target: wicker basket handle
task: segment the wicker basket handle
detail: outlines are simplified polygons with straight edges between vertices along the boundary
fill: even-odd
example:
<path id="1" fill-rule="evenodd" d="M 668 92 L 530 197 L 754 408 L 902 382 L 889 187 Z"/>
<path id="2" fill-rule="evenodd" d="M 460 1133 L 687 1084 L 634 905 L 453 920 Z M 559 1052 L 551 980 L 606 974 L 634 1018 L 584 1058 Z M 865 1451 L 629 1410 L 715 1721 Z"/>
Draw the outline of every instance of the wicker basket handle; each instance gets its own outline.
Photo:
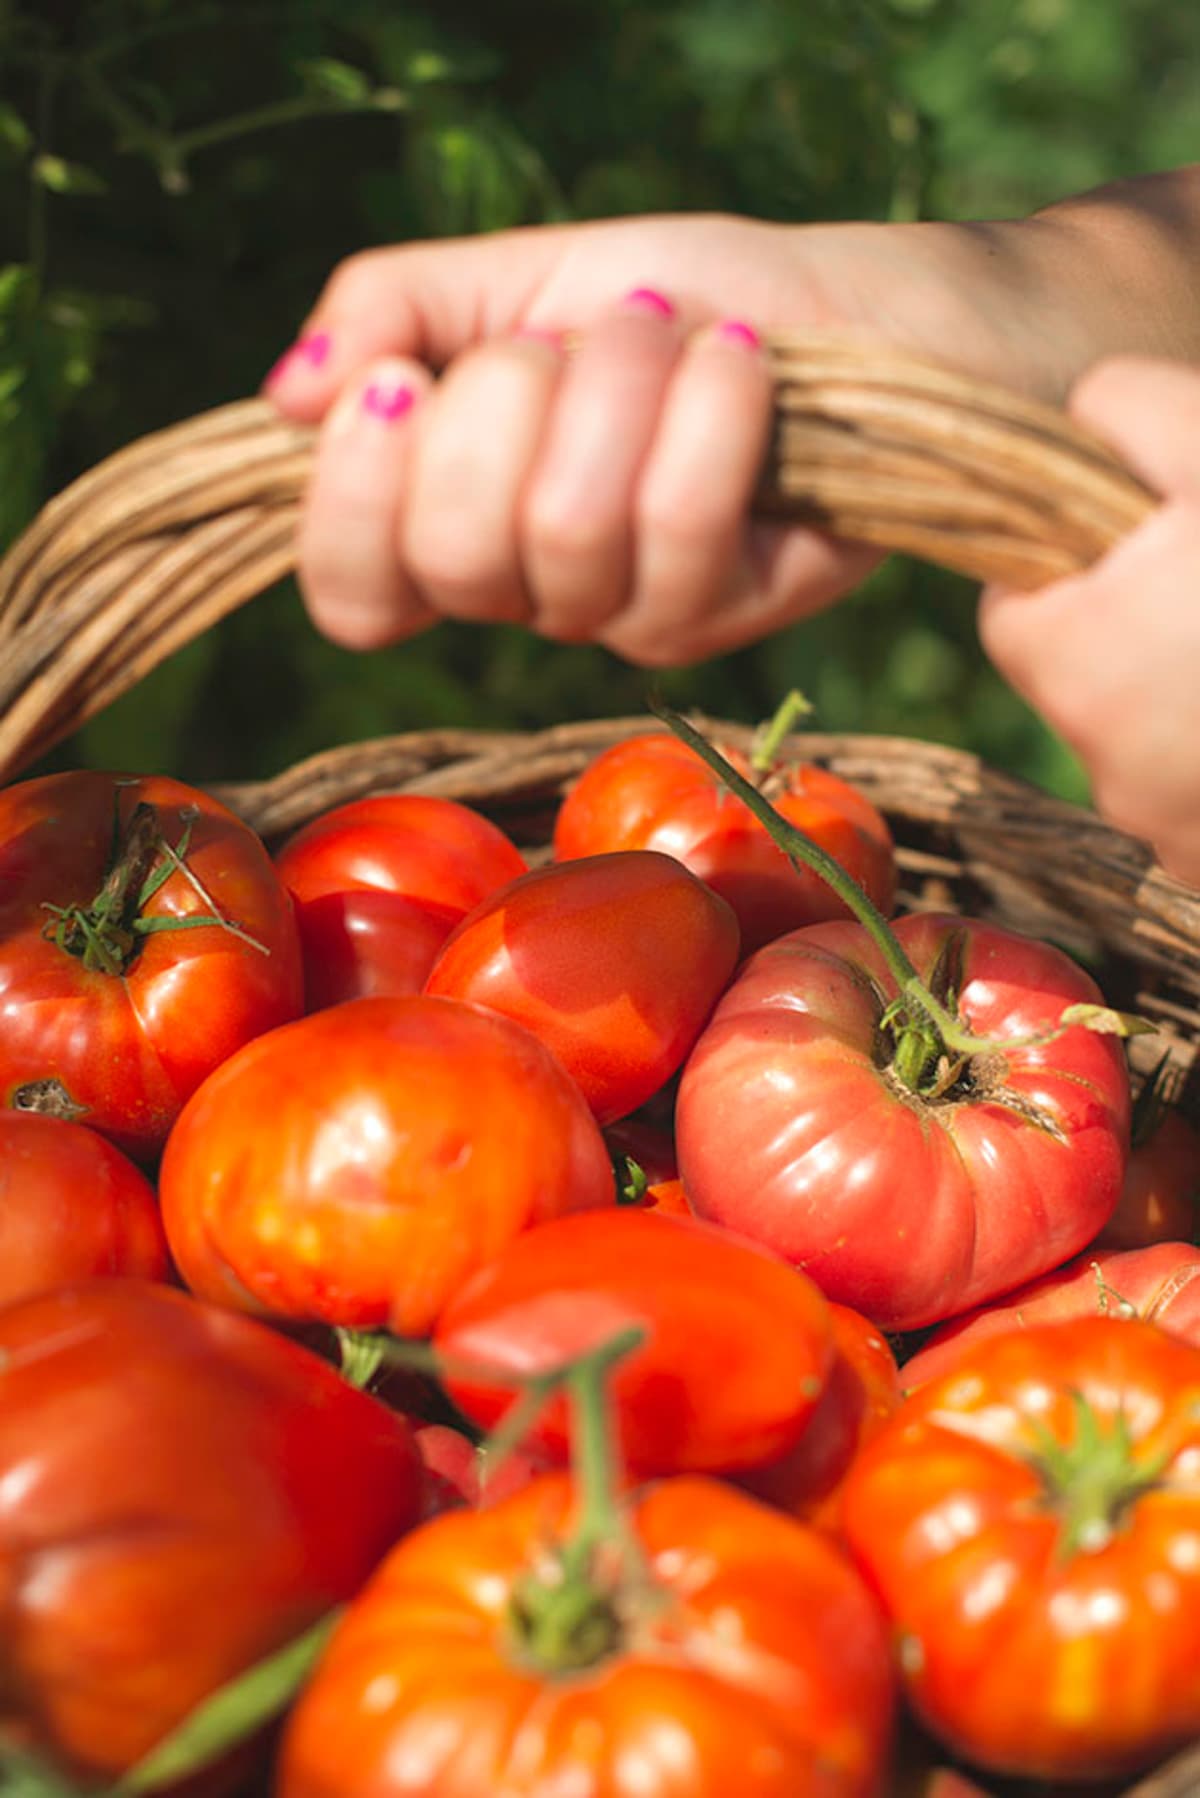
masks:
<path id="1" fill-rule="evenodd" d="M 167 656 L 293 568 L 296 519 L 311 459 L 312 431 L 280 420 L 263 400 L 250 400 L 221 408 L 137 441 L 82 477 L 44 508 L 0 565 L 0 778 L 9 776 L 118 697 Z M 770 345 L 777 388 L 776 428 L 759 498 L 762 512 L 811 522 L 847 540 L 909 553 L 974 577 L 1030 588 L 1088 565 L 1139 523 L 1153 506 L 1154 497 L 1097 442 L 1052 409 L 900 352 L 850 340 L 808 336 L 777 336 Z"/>

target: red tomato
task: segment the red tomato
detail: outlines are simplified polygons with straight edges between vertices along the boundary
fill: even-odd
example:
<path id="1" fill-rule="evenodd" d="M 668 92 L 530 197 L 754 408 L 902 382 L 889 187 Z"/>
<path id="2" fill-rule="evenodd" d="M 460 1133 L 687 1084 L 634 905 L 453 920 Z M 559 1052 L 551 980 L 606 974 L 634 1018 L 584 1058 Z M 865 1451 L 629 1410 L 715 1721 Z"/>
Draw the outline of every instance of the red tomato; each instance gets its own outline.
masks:
<path id="1" fill-rule="evenodd" d="M 350 802 L 319 816 L 293 836 L 276 857 L 279 874 L 295 899 L 303 943 L 309 1009 L 355 997 L 419 992 L 439 945 L 457 922 L 489 893 L 527 871 L 525 859 L 503 831 L 479 813 L 455 801 L 424 795 L 380 795 Z"/>
<path id="2" fill-rule="evenodd" d="M 844 1516 L 848 1541 L 890 1614 L 907 1694 L 917 1716 L 943 1741 L 980 1767 L 1040 1778 L 1131 1776 L 1200 1732 L 1200 1350 L 1141 1320 L 1089 1318 L 1013 1331 L 984 1343 L 909 1399 L 856 1461 L 847 1481 Z"/>
<path id="3" fill-rule="evenodd" d="M 625 1327 L 641 1326 L 647 1339 L 617 1366 L 610 1384 L 615 1423 L 625 1465 L 633 1475 L 723 1471 L 759 1465 L 793 1446 L 813 1415 L 832 1364 L 833 1342 L 828 1306 L 812 1283 L 757 1247 L 702 1224 L 630 1209 L 612 1209 L 548 1223 L 514 1241 L 450 1301 L 434 1333 L 435 1347 L 451 1360 L 529 1376 L 598 1347 Z M 461 1377 L 452 1366 L 444 1384 L 461 1411 L 485 1428 L 494 1427 L 517 1395 L 512 1387 Z M 528 1435 L 527 1443 L 565 1461 L 569 1452 L 571 1416 L 565 1395 L 549 1402 Z"/>
<path id="4" fill-rule="evenodd" d="M 122 1275 L 161 1281 L 169 1276 L 169 1261 L 155 1193 L 147 1178 L 106 1139 L 76 1123 L 31 1113 L 0 1111 L 0 1306 L 97 1275 Z"/>
<path id="5" fill-rule="evenodd" d="M 728 906 L 671 857 L 649 851 L 588 858 L 531 872 L 485 901 L 462 922 L 444 945 L 425 985 L 428 993 L 476 1002 L 521 1022 L 549 1046 L 580 1087 L 599 1122 L 609 1122 L 632 1111 L 657 1091 L 681 1064 L 732 973 L 738 957 L 738 926 Z"/>
<path id="6" fill-rule="evenodd" d="M 302 1005 L 300 956 L 292 907 L 257 836 L 210 796 L 171 780 L 73 772 L 24 782 L 0 792 L 0 1103 L 19 1109 L 51 1109 L 64 1116 L 80 1117 L 141 1159 L 155 1154 L 182 1105 L 209 1072 L 249 1039 L 297 1015 Z M 128 829 L 128 892 L 121 898 L 112 869 L 116 807 Z M 214 913 L 243 933 L 220 927 L 143 928 Z M 185 845 L 187 873 L 171 867 L 159 843 Z M 139 904 L 161 872 L 166 880 Z M 81 908 L 81 915 L 60 915 L 55 908 Z M 112 914 L 107 928 L 99 916 L 105 905 Z M 59 922 L 66 947 L 53 939 Z"/>
<path id="7" fill-rule="evenodd" d="M 824 1538 L 717 1482 L 690 1477 L 660 1482 L 640 1498 L 630 1516 L 640 1564 L 597 1579 L 587 1631 L 559 1635 L 557 1656 L 539 1625 L 559 1566 L 557 1549 L 573 1511 L 569 1480 L 549 1476 L 495 1508 L 440 1516 L 399 1545 L 343 1619 L 286 1727 L 276 1791 L 288 1798 L 524 1798 L 535 1792 L 605 1798 L 864 1798 L 879 1791 L 894 1709 L 886 1638 L 875 1602 L 846 1557 Z"/>
<path id="8" fill-rule="evenodd" d="M 288 1317 L 418 1336 L 429 1329 L 450 1296 L 519 1231 L 567 1211 L 614 1202 L 613 1174 L 603 1140 L 578 1091 L 545 1047 L 517 1024 L 473 1006 L 421 996 L 363 999 L 322 1011 L 259 1040 L 215 1072 L 191 1101 L 169 1138 L 159 1181 L 164 1220 L 175 1263 L 191 1288 L 213 1302 Z"/>
<path id="9" fill-rule="evenodd" d="M 298 1635 L 329 1608 L 352 1597 L 381 1555 L 421 1515 L 423 1476 L 408 1424 L 350 1386 L 315 1356 L 249 1320 L 209 1309 L 166 1287 L 109 1279 L 12 1305 L 0 1317 L 0 1739 L 52 1753 L 71 1775 L 108 1781 L 144 1755 L 217 1687 Z"/>
<path id="10" fill-rule="evenodd" d="M 443 1424 L 426 1424 L 416 1429 L 416 1440 L 426 1470 L 427 1484 L 431 1491 L 430 1516 L 463 1505 L 474 1507 L 495 1504 L 521 1490 L 546 1469 L 547 1463 L 515 1449 L 492 1471 L 486 1449 L 476 1446 L 463 1432 Z"/>
<path id="11" fill-rule="evenodd" d="M 1063 1266 L 1011 1292 L 997 1302 L 964 1314 L 934 1333 L 903 1366 L 903 1382 L 906 1392 L 942 1374 L 982 1341 L 1028 1325 L 1089 1316 L 1139 1316 L 1200 1346 L 1200 1249 L 1184 1243 L 1159 1243 L 1131 1251 L 1088 1251 Z"/>
<path id="12" fill-rule="evenodd" d="M 830 1305 L 835 1358 L 817 1409 L 794 1448 L 778 1460 L 742 1475 L 738 1483 L 760 1499 L 815 1527 L 840 1533 L 844 1480 L 856 1455 L 879 1431 L 901 1402 L 902 1392 L 897 1363 L 885 1339 L 869 1320 L 844 1305 Z"/>
<path id="13" fill-rule="evenodd" d="M 1144 1141 L 1133 1141 L 1124 1187 L 1116 1210 L 1097 1236 L 1096 1248 L 1136 1249 L 1153 1243 L 1193 1239 L 1200 1219 L 1200 1133 L 1178 1110 L 1166 1109 Z"/>
<path id="14" fill-rule="evenodd" d="M 632 737 L 602 753 L 585 771 L 562 803 L 555 826 L 554 851 L 559 860 L 620 850 L 651 849 L 674 855 L 730 903 L 738 917 L 744 953 L 793 928 L 846 915 L 844 906 L 823 881 L 808 871 L 797 871 L 771 840 L 762 826 L 691 748 L 667 733 Z M 834 856 L 884 913 L 891 915 L 895 886 L 894 848 L 886 820 L 856 787 L 810 764 L 779 762 L 755 781 L 781 814 Z M 739 772 L 755 780 L 747 757 L 729 745 L 716 745 Z"/>
<path id="15" fill-rule="evenodd" d="M 925 1098 L 906 1088 L 890 1064 L 884 1011 L 896 984 L 864 930 L 853 924 L 821 924 L 780 939 L 752 956 L 727 991 L 685 1065 L 677 1097 L 676 1140 L 681 1176 L 694 1211 L 773 1248 L 813 1277 L 829 1297 L 861 1311 L 887 1330 L 906 1330 L 943 1320 L 1056 1265 L 1088 1243 L 1114 1208 L 1124 1175 L 1129 1127 L 1128 1077 L 1120 1041 L 1073 1024 L 1051 1043 L 1021 1046 L 1019 1039 L 1053 1030 L 1065 1006 L 1099 997 L 1090 976 L 1055 948 L 982 922 L 927 914 L 899 919 L 894 930 L 926 982 L 957 961 L 957 1010 L 974 1034 L 1014 1046 L 970 1057 L 939 1092 Z"/>

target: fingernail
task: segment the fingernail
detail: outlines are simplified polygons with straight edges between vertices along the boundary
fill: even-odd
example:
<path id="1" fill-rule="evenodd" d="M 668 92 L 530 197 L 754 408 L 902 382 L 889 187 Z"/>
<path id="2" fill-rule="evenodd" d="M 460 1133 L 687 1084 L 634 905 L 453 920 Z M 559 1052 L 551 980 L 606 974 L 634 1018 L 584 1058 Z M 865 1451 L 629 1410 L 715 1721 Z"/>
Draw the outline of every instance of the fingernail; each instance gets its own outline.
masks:
<path id="1" fill-rule="evenodd" d="M 719 324 L 716 329 L 716 336 L 722 341 L 734 346 L 756 351 L 761 350 L 762 342 L 760 334 L 749 324 L 737 319 L 730 319 Z"/>
<path id="2" fill-rule="evenodd" d="M 360 406 L 364 412 L 384 422 L 393 422 L 404 416 L 414 406 L 415 394 L 411 388 L 372 382 L 363 390 Z"/>
<path id="3" fill-rule="evenodd" d="M 303 336 L 279 358 L 267 375 L 265 385 L 269 386 L 301 364 L 313 369 L 321 367 L 329 357 L 332 341 L 329 331 L 320 331 Z"/>
<path id="4" fill-rule="evenodd" d="M 640 287 L 626 295 L 623 304 L 626 308 L 646 312 L 664 319 L 669 319 L 675 317 L 676 309 L 672 302 L 658 291 L 647 287 Z"/>

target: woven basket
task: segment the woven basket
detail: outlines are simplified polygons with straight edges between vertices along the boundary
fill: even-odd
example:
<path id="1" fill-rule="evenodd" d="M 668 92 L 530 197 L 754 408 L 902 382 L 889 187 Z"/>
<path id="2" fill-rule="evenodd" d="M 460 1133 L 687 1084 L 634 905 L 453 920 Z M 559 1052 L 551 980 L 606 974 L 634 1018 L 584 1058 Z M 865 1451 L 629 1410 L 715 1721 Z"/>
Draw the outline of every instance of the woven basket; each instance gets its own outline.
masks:
<path id="1" fill-rule="evenodd" d="M 293 569 L 295 525 L 311 458 L 312 435 L 256 400 L 227 406 L 148 437 L 112 456 L 49 503 L 0 564 L 0 779 L 10 779 L 187 641 Z M 1029 589 L 1090 564 L 1147 516 L 1155 498 L 1097 442 L 1052 409 L 880 346 L 807 334 L 772 341 L 777 419 L 758 504 L 764 513 L 807 521 L 848 540 L 906 552 L 974 577 Z M 893 737 L 800 733 L 789 747 L 858 784 L 888 817 L 897 838 L 903 906 L 960 908 L 1060 942 L 1096 969 L 1111 1003 L 1146 1015 L 1161 1032 L 1130 1044 L 1135 1065 L 1147 1069 L 1167 1047 L 1194 1098 L 1200 1030 L 1200 894 L 1167 877 L 1141 843 L 961 751 Z M 544 853 L 555 806 L 568 785 L 602 748 L 653 723 L 631 717 L 523 733 L 435 729 L 325 751 L 266 781 L 216 786 L 216 793 L 272 843 L 329 806 L 375 791 L 410 791 L 461 799 L 489 813 L 529 850 Z M 1200 1748 L 1133 1787 L 1128 1798 L 1179 1798 L 1200 1792 Z M 748 743 L 745 727 L 698 720 L 732 743 Z"/>

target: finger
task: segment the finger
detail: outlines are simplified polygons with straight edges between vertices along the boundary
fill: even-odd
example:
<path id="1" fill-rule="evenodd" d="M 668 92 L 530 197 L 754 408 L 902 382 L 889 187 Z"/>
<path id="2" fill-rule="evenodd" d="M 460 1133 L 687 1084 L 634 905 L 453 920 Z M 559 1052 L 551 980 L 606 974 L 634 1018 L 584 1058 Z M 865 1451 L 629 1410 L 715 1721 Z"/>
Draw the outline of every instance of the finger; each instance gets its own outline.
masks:
<path id="1" fill-rule="evenodd" d="M 535 609 L 532 627 L 545 636 L 568 641 L 587 640 L 622 606 L 631 589 L 633 562 L 631 516 L 639 473 L 653 438 L 663 398 L 682 342 L 673 304 L 657 293 L 640 288 L 588 331 L 562 373 L 543 441 L 523 498 L 519 523 L 522 558 Z"/>
<path id="2" fill-rule="evenodd" d="M 369 251 L 348 259 L 336 269 L 292 346 L 285 351 L 266 378 L 263 391 L 287 415 L 311 421 L 322 417 L 347 380 L 381 357 L 396 354 L 440 369 L 457 353 L 488 336 L 510 332 L 527 319 L 538 289 L 579 227 L 564 225 Z"/>
<path id="3" fill-rule="evenodd" d="M 1069 408 L 1075 418 L 1109 442 L 1143 480 L 1162 495 L 1200 498 L 1200 370 L 1175 362 L 1125 357 L 1108 359 L 1094 366 L 1077 382 L 1070 395 Z"/>
<path id="4" fill-rule="evenodd" d="M 694 337 L 678 361 L 665 398 L 656 435 L 643 466 L 636 499 L 635 526 L 637 539 L 632 600 L 611 623 L 610 641 L 619 641 L 623 655 L 642 662 L 669 660 L 679 644 L 690 642 L 705 617 L 731 596 L 747 514 L 767 450 L 772 414 L 773 382 L 756 331 L 739 321 L 729 321 Z"/>
<path id="5" fill-rule="evenodd" d="M 519 555 L 516 511 L 544 430 L 564 359 L 560 343 L 550 336 L 528 334 L 502 339 L 467 353 L 453 363 L 425 405 L 413 448 L 400 525 L 400 558 L 428 602 L 441 614 L 464 619 L 524 621 L 530 610 Z"/>
<path id="6" fill-rule="evenodd" d="M 315 625 L 334 641 L 358 649 L 377 647 L 425 628 L 435 618 L 401 570 L 396 550 L 396 520 L 405 481 L 413 413 L 430 387 L 430 375 L 416 363 L 388 357 L 369 365 L 347 388 L 326 421 L 320 436 L 298 536 L 298 571 L 302 594 Z"/>

